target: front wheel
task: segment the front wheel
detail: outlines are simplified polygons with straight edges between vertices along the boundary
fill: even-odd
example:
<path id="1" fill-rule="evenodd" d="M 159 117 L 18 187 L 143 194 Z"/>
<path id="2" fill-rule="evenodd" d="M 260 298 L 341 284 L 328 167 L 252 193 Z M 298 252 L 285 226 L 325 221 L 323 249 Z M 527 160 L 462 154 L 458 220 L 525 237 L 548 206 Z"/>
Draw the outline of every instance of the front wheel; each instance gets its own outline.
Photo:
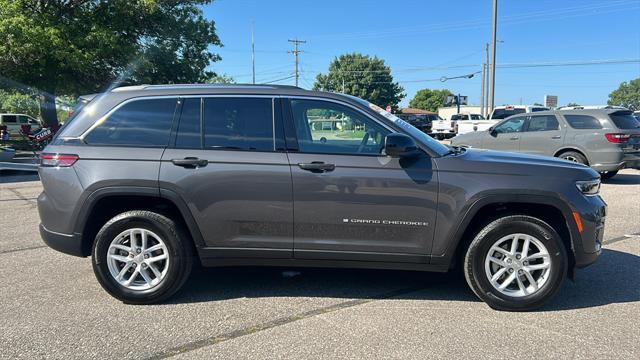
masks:
<path id="1" fill-rule="evenodd" d="M 551 226 L 537 218 L 521 215 L 513 215 L 501 218 L 492 222 L 479 232 L 470 245 L 464 259 L 464 269 L 466 280 L 476 295 L 494 309 L 512 311 L 528 311 L 538 308 L 551 299 L 561 287 L 567 272 L 568 263 L 565 248 L 559 235 Z"/>
<path id="2" fill-rule="evenodd" d="M 192 249 L 189 238 L 176 222 L 162 215 L 148 211 L 129 211 L 118 215 L 107 222 L 97 234 L 92 253 L 92 260 L 94 272 L 99 282 L 108 293 L 125 303 L 136 304 L 149 304 L 161 302 L 176 293 L 187 279 L 191 271 L 193 258 Z"/>

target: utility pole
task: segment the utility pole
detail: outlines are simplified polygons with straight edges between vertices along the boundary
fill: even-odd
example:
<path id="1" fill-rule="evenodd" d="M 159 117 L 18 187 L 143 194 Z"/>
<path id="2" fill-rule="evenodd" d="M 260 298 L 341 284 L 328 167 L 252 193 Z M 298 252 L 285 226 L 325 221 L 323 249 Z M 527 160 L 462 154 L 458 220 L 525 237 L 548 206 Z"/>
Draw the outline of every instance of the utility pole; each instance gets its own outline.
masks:
<path id="1" fill-rule="evenodd" d="M 481 114 L 484 118 L 485 114 L 485 75 L 487 63 L 483 63 L 482 66 L 482 70 L 481 91 L 480 100 L 481 110 Z"/>
<path id="2" fill-rule="evenodd" d="M 496 45 L 497 27 L 498 5 L 498 0 L 493 0 L 493 13 L 492 50 L 491 75 L 491 92 L 490 107 L 487 111 L 492 111 L 494 107 L 495 103 L 495 80 L 496 58 Z"/>
<path id="3" fill-rule="evenodd" d="M 485 95 L 486 93 L 484 106 L 485 110 L 485 116 L 487 117 L 490 115 L 491 111 L 489 108 L 489 104 L 490 90 L 489 85 L 490 73 L 489 52 L 489 43 L 486 43 L 485 45 L 486 61 L 485 59 L 486 67 L 486 71 L 485 86 Z"/>
<path id="4" fill-rule="evenodd" d="M 299 73 L 298 66 L 298 54 L 304 52 L 298 49 L 299 44 L 303 44 L 307 42 L 302 40 L 295 39 L 289 39 L 288 42 L 290 42 L 294 44 L 294 50 L 287 52 L 294 54 L 295 60 L 295 86 L 298 86 Z"/>
<path id="5" fill-rule="evenodd" d="M 255 70 L 255 46 L 254 27 L 254 23 L 252 20 L 252 30 L 251 34 L 252 48 L 252 79 L 254 85 L 256 81 Z"/>

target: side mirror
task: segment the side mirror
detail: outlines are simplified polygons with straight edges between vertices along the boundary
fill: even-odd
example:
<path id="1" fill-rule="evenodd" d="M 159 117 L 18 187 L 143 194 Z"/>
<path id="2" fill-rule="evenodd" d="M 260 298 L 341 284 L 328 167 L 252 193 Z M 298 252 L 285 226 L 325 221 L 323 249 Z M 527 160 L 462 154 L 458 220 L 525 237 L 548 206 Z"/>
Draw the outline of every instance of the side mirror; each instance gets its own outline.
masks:
<path id="1" fill-rule="evenodd" d="M 387 155 L 393 157 L 413 157 L 418 155 L 419 151 L 417 146 L 414 140 L 410 137 L 404 134 L 397 133 L 393 133 L 385 136 L 385 144 L 384 148 Z"/>
<path id="2" fill-rule="evenodd" d="M 496 132 L 494 127 L 490 127 L 488 130 L 488 131 L 490 135 L 495 137 L 497 134 L 497 132 Z"/>

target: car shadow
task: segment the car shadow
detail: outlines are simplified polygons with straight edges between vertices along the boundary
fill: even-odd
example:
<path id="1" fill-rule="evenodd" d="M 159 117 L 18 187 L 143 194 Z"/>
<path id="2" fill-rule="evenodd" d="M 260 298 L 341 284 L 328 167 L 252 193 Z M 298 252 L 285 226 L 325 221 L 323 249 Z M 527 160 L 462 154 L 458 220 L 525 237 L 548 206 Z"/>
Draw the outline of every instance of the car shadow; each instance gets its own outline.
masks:
<path id="1" fill-rule="evenodd" d="M 602 181 L 603 184 L 626 185 L 636 185 L 640 184 L 640 174 L 618 174 L 613 177 L 609 179 L 605 180 Z"/>
<path id="2" fill-rule="evenodd" d="M 291 297 L 306 297 L 360 299 L 386 298 L 388 294 L 394 294 L 390 298 L 396 299 L 457 301 L 476 302 L 480 301 L 469 289 L 461 273 L 455 272 L 446 274 L 400 271 L 344 269 L 285 268 L 243 267 L 239 268 L 217 268 L 199 269 L 192 275 L 183 288 L 169 303 L 193 303 L 245 298 Z M 566 281 L 563 288 L 555 298 L 539 311 L 555 311 L 595 307 L 615 303 L 640 302 L 640 281 L 637 270 L 640 266 L 640 257 L 629 253 L 605 249 L 596 263 L 589 267 L 578 272 L 576 282 Z"/>

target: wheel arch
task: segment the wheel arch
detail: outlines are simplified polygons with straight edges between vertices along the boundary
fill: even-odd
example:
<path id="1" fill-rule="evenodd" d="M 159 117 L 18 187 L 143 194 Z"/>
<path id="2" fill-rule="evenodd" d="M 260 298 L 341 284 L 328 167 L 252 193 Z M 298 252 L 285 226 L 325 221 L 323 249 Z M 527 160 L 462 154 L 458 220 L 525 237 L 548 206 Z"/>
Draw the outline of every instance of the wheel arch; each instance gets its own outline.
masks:
<path id="1" fill-rule="evenodd" d="M 554 153 L 553 157 L 558 157 L 562 154 L 568 152 L 575 152 L 579 153 L 583 156 L 584 156 L 588 163 L 589 164 L 591 163 L 590 159 L 586 152 L 576 147 L 562 147 L 562 148 L 558 150 Z"/>
<path id="2" fill-rule="evenodd" d="M 543 195 L 535 195 L 501 194 L 481 198 L 472 203 L 459 219 L 457 228 L 452 230 L 448 238 L 449 244 L 444 254 L 432 256 L 432 264 L 443 265 L 453 268 L 463 263 L 461 261 L 465 254 L 466 250 L 475 236 L 482 228 L 498 218 L 510 215 L 519 214 L 535 217 L 549 224 L 558 232 L 566 249 L 569 259 L 569 269 L 571 277 L 575 261 L 574 252 L 581 247 L 579 240 L 577 225 L 572 221 L 572 212 L 567 204 L 556 198 Z"/>
<path id="3" fill-rule="evenodd" d="M 97 233 L 104 224 L 115 215 L 130 210 L 150 210 L 169 217 L 183 225 L 192 238 L 195 248 L 203 246 L 204 240 L 194 219 L 185 202 L 173 191 L 167 190 L 158 191 L 158 188 L 140 187 L 104 187 L 93 192 L 85 198 L 77 214 L 74 231 L 81 239 L 82 256 L 87 256 L 91 255 L 91 249 Z"/>

